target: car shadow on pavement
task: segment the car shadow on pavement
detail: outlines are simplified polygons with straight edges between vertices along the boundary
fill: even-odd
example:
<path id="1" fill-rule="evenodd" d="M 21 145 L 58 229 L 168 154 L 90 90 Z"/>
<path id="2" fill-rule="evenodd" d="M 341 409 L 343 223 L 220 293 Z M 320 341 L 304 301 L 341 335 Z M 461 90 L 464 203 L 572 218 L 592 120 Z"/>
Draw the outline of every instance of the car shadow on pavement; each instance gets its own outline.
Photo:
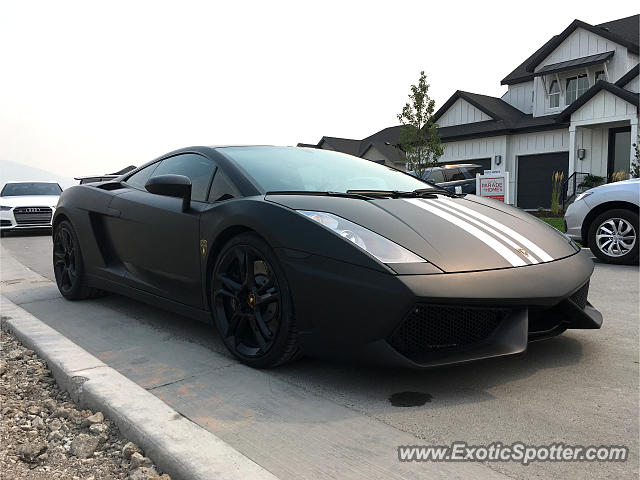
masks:
<path id="1" fill-rule="evenodd" d="M 10 230 L 6 230 L 2 231 L 2 237 L 12 238 L 13 237 L 23 237 L 46 236 L 51 236 L 52 232 L 51 228 L 37 228 L 35 229 L 28 229 Z"/>
<path id="2" fill-rule="evenodd" d="M 525 379 L 546 370 L 562 369 L 579 363 L 583 355 L 582 341 L 572 337 L 569 332 L 558 337 L 529 344 L 527 351 L 521 354 L 483 360 L 461 364 L 423 369 L 388 368 L 358 364 L 350 364 L 306 358 L 295 364 L 285 365 L 268 374 L 285 378 L 295 383 L 306 384 L 313 382 L 319 385 L 331 385 L 331 392 L 338 397 L 351 397 L 351 401 L 362 401 L 384 409 L 393 408 L 389 400 L 392 395 L 401 392 L 415 392 L 430 395 L 423 408 L 435 409 L 460 404 L 483 402 L 493 398 L 489 391 L 500 386 Z"/>
<path id="3" fill-rule="evenodd" d="M 405 392 L 416 392 L 428 396 L 430 400 L 422 408 L 436 409 L 453 405 L 483 402 L 493 400 L 492 389 L 536 375 L 542 371 L 564 369 L 580 362 L 583 355 L 583 338 L 577 339 L 569 331 L 558 337 L 530 344 L 527 351 L 521 354 L 455 365 L 416 370 L 412 369 L 372 366 L 362 363 L 306 358 L 274 369 L 255 371 L 258 376 L 265 375 L 268 381 L 280 381 L 321 395 L 343 405 L 365 403 L 375 410 L 386 410 L 395 408 L 388 399 L 394 394 Z M 80 302 L 66 302 L 57 294 L 55 286 L 47 285 L 6 293 L 9 298 L 107 363 L 111 363 L 110 356 L 117 360 L 116 368 L 121 369 L 124 364 L 129 370 L 123 373 L 147 388 L 174 379 L 159 378 L 157 383 L 144 381 L 146 370 L 156 363 L 166 370 L 185 371 L 184 361 L 150 347 L 150 341 L 166 346 L 178 341 L 183 352 L 191 351 L 201 364 L 207 364 L 206 358 L 210 355 L 211 365 L 230 365 L 238 363 L 226 350 L 214 326 L 183 317 L 129 298 L 114 294 L 98 299 Z M 255 375 L 248 367 L 242 367 L 248 376 Z M 96 336 L 98 332 L 106 337 L 98 340 Z M 136 359 L 141 365 L 134 365 L 130 359 Z M 137 337 L 142 344 L 138 348 Z M 129 331 L 129 335 L 118 332 Z"/>

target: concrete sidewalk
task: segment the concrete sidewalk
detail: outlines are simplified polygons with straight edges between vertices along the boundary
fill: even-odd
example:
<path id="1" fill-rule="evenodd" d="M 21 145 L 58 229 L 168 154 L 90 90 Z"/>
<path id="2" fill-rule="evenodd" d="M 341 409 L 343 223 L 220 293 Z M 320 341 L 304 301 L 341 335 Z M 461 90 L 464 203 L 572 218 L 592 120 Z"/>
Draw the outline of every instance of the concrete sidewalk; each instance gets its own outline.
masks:
<path id="1" fill-rule="evenodd" d="M 74 400 L 83 407 L 102 412 L 116 424 L 124 436 L 141 446 L 149 457 L 164 471 L 170 474 L 175 480 L 242 479 L 251 478 L 269 480 L 277 478 L 241 454 L 217 437 L 182 416 L 159 399 L 85 351 L 62 335 L 1 295 L 0 304 L 3 327 L 8 329 L 26 346 L 36 352 L 48 365 L 60 387 L 69 392 Z"/>
<path id="2" fill-rule="evenodd" d="M 54 283 L 26 267 L 1 248 L 3 294 L 32 314 L 19 314 L 25 320 L 20 330 L 15 319 L 22 309 L 5 302 L 6 315 L 15 317 L 9 321 L 19 338 L 53 364 L 59 363 L 64 373 L 59 379 L 90 407 L 99 409 L 116 421 L 125 436 L 140 444 L 161 469 L 178 478 L 252 478 L 315 479 L 341 478 L 430 479 L 509 478 L 481 463 L 406 463 L 398 461 L 397 446 L 431 443 L 278 378 L 278 372 L 252 370 L 230 357 L 211 328 L 115 295 L 92 301 L 70 302 L 61 298 Z M 192 335 L 196 328 L 205 343 L 196 343 L 157 327 L 157 321 L 175 325 L 188 324 Z M 50 349 L 48 335 L 61 335 L 40 323 L 38 318 L 60 331 L 67 346 Z M 66 350 L 74 341 L 86 349 L 77 364 Z M 136 398 L 153 410 L 131 409 L 131 401 Z M 212 455 L 216 458 L 210 472 L 202 473 Z M 124 388 L 137 388 L 135 396 Z M 45 343 L 33 341 L 41 337 Z"/>

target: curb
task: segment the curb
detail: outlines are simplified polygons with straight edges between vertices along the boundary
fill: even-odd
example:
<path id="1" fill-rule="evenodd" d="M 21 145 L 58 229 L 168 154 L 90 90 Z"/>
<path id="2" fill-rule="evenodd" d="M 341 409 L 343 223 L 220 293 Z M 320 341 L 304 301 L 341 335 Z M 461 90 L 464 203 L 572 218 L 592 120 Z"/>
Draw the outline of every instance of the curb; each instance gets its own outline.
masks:
<path id="1" fill-rule="evenodd" d="M 101 412 L 115 423 L 124 437 L 140 446 L 161 470 L 167 473 L 175 480 L 208 480 L 212 479 L 235 480 L 243 479 L 274 480 L 275 476 L 214 435 L 182 416 L 158 398 L 127 378 L 3 296 L 0 296 L 0 309 L 2 313 L 2 326 L 7 328 L 28 348 L 33 350 L 46 362 L 59 386 L 70 394 L 74 401 L 82 407 Z"/>

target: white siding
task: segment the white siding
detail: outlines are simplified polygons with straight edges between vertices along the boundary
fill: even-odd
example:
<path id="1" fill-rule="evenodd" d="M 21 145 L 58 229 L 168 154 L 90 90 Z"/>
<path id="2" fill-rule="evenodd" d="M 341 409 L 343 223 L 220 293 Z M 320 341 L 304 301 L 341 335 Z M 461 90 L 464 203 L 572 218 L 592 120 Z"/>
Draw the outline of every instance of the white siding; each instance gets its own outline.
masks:
<path id="1" fill-rule="evenodd" d="M 608 128 L 576 128 L 576 149 L 585 149 L 585 157 L 582 161 L 576 157 L 576 163 L 575 167 L 576 171 L 589 173 L 600 176 L 606 177 L 607 171 L 608 145 L 608 136 L 609 132 Z"/>
<path id="2" fill-rule="evenodd" d="M 571 115 L 571 121 L 575 122 L 591 120 L 602 120 L 606 119 L 608 121 L 616 119 L 620 119 L 636 113 L 636 107 L 615 95 L 605 90 L 599 92 L 583 106 Z"/>
<path id="3" fill-rule="evenodd" d="M 587 56 L 610 51 L 616 52 L 607 66 L 609 73 L 611 82 L 614 82 L 628 71 L 630 67 L 628 64 L 629 60 L 628 53 L 626 48 L 612 41 L 581 28 L 578 28 L 571 34 L 547 57 L 536 67 L 536 71 L 547 65 Z"/>
<path id="4" fill-rule="evenodd" d="M 490 120 L 492 118 L 464 100 L 460 98 L 438 119 L 437 123 L 440 127 L 444 127 L 483 121 Z"/>
<path id="5" fill-rule="evenodd" d="M 625 74 L 633 65 L 633 55 L 628 54 L 627 48 L 581 28 L 578 28 L 566 39 L 544 60 L 536 67 L 536 71 L 547 65 L 604 52 L 615 51 L 614 55 L 607 64 L 607 70 L 609 77 L 609 81 L 613 83 Z M 545 92 L 541 77 L 534 78 L 535 101 L 533 111 L 534 116 L 553 114 L 557 113 L 566 107 L 564 96 L 566 77 L 572 75 L 584 73 L 585 69 L 581 68 L 571 72 L 561 72 L 560 76 L 562 93 L 560 108 L 556 109 L 549 109 L 549 100 Z M 601 69 L 600 64 L 588 68 L 590 85 L 594 84 L 596 71 Z"/>
<path id="6" fill-rule="evenodd" d="M 502 97 L 502 99 L 514 107 L 527 114 L 531 114 L 533 110 L 533 100 L 532 96 L 534 83 L 532 79 L 531 81 L 519 83 L 514 85 L 509 85 L 506 93 Z"/>
<path id="7" fill-rule="evenodd" d="M 511 202 L 517 197 L 517 160 L 519 156 L 569 151 L 569 133 L 568 128 L 548 131 L 467 140 L 445 143 L 445 153 L 439 160 L 440 162 L 459 161 L 470 161 L 483 158 L 492 158 L 492 168 L 508 170 L 511 174 L 510 180 Z M 578 127 L 576 131 L 576 148 L 584 148 L 586 151 L 585 160 L 576 160 L 576 171 L 590 173 L 601 176 L 606 176 L 608 148 L 608 128 L 588 128 Z M 499 166 L 495 166 L 495 155 L 502 155 L 503 163 Z"/>
<path id="8" fill-rule="evenodd" d="M 624 86 L 625 89 L 633 92 L 638 93 L 640 92 L 640 80 L 639 82 L 640 77 L 636 75 L 636 77 Z"/>
<path id="9" fill-rule="evenodd" d="M 506 136 L 491 137 L 450 142 L 444 143 L 444 154 L 439 158 L 439 162 L 464 161 L 470 161 L 476 159 L 492 158 L 496 155 L 501 155 L 504 159 L 506 151 Z"/>
<path id="10" fill-rule="evenodd" d="M 385 160 L 385 165 L 389 166 L 396 167 L 396 165 L 385 157 L 379 150 L 372 146 L 365 152 L 362 158 L 369 160 L 376 161 Z"/>

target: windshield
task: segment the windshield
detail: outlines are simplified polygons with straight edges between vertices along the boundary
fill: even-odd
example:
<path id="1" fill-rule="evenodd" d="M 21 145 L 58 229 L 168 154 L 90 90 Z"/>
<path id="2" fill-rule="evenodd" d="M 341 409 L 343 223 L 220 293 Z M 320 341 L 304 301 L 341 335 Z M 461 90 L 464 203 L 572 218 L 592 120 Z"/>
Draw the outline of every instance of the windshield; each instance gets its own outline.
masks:
<path id="1" fill-rule="evenodd" d="M 275 191 L 288 191 L 345 192 L 349 190 L 386 190 L 409 191 L 431 187 L 424 182 L 401 172 L 379 164 L 343 153 L 319 149 L 287 147 L 264 146 L 266 147 L 222 147 L 217 150 L 227 156 L 249 176 L 253 179 L 264 192 Z"/>
<path id="2" fill-rule="evenodd" d="M 0 196 L 6 197 L 7 196 L 21 196 L 44 195 L 59 195 L 62 191 L 61 187 L 56 183 L 40 182 L 21 182 L 19 183 L 7 183 L 0 193 Z"/>

